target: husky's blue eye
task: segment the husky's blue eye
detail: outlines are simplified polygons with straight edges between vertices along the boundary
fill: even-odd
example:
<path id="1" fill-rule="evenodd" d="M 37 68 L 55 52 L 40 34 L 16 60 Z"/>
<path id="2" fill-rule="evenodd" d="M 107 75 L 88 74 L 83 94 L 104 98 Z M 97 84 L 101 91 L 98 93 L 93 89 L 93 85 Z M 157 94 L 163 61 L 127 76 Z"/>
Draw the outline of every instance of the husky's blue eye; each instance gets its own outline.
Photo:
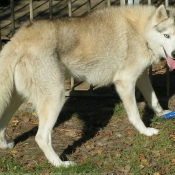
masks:
<path id="1" fill-rule="evenodd" d="M 171 37 L 167 34 L 164 34 L 165 39 L 166 38 L 170 38 Z"/>

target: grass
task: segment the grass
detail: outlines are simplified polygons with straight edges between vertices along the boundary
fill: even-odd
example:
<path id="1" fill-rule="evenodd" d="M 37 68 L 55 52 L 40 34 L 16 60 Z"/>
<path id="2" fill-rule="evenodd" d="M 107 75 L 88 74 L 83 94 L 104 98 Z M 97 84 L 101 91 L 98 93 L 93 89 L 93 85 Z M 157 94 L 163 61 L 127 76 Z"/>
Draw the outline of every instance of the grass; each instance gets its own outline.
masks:
<path id="1" fill-rule="evenodd" d="M 128 147 L 128 148 L 121 152 L 121 157 L 115 159 L 115 164 L 119 167 L 124 167 L 127 165 L 131 166 L 130 173 L 133 174 L 156 174 L 174 174 L 175 172 L 175 151 L 174 147 L 175 143 L 175 121 L 174 119 L 168 120 L 159 120 L 155 115 L 152 121 L 151 126 L 157 128 L 161 129 L 160 130 L 159 134 L 156 136 L 149 137 L 141 135 L 138 132 L 136 136 L 137 137 L 133 137 L 129 138 L 130 140 L 133 144 L 131 148 Z M 121 114 L 125 115 L 126 114 L 124 109 L 121 104 L 117 105 L 116 106 L 114 112 L 115 115 L 119 113 L 121 116 Z M 140 114 L 143 115 L 145 111 L 143 109 L 139 109 Z M 128 140 L 128 136 L 126 136 L 121 139 L 127 142 Z"/>
<path id="2" fill-rule="evenodd" d="M 126 112 L 123 106 L 123 104 L 121 101 L 120 103 L 115 105 L 114 111 L 114 115 L 120 116 L 121 115 L 126 115 Z"/>
<path id="3" fill-rule="evenodd" d="M 88 162 L 85 163 L 80 165 L 72 166 L 71 166 L 67 168 L 63 167 L 57 168 L 51 166 L 50 164 L 46 163 L 42 167 L 40 166 L 37 167 L 35 172 L 38 173 L 42 173 L 40 172 L 44 173 L 49 171 L 47 170 L 51 170 L 52 173 L 70 174 L 80 173 L 84 173 L 95 172 L 96 170 L 96 169 L 93 164 L 94 163 Z M 44 170 L 43 168 L 44 166 Z"/>
<path id="4" fill-rule="evenodd" d="M 159 134 L 155 136 L 149 137 L 142 135 L 133 129 L 135 134 L 129 133 L 124 133 L 121 138 L 116 138 L 116 143 L 114 140 L 114 144 L 118 143 L 123 145 L 120 147 L 112 148 L 104 151 L 100 154 L 93 157 L 82 163 L 80 161 L 76 166 L 72 166 L 67 168 L 62 167 L 56 168 L 51 165 L 46 161 L 41 163 L 37 165 L 32 169 L 28 166 L 22 165 L 17 162 L 19 161 L 13 158 L 8 154 L 0 159 L 0 172 L 7 172 L 10 174 L 19 174 L 32 173 L 39 174 L 43 173 L 76 174 L 105 174 L 115 172 L 119 174 L 147 175 L 148 174 L 158 175 L 162 174 L 171 175 L 175 173 L 175 148 L 174 150 L 175 142 L 175 119 L 167 120 L 159 120 L 155 117 L 153 117 L 151 126 L 160 129 Z M 114 117 L 117 121 L 118 117 L 121 120 L 127 120 L 126 113 L 121 102 L 115 106 L 113 118 Z M 140 109 L 142 115 L 144 114 L 144 110 Z M 105 151 L 108 151 L 107 154 Z"/>
<path id="5" fill-rule="evenodd" d="M 18 174 L 33 173 L 37 174 L 44 173 L 57 173 L 66 174 L 89 173 L 97 173 L 102 172 L 105 170 L 102 168 L 97 168 L 93 162 L 89 161 L 85 163 L 79 165 L 73 166 L 71 166 L 67 168 L 64 167 L 56 168 L 49 164 L 50 163 L 45 162 L 40 165 L 37 165 L 34 170 L 32 170 L 28 167 L 27 169 L 23 164 L 23 166 L 16 161 L 18 160 L 10 160 L 12 159 L 8 156 L 5 157 L 7 158 L 1 158 L 0 163 L 0 172 L 8 172 L 8 174 Z"/>
<path id="6" fill-rule="evenodd" d="M 12 162 L 11 157 L 10 155 L 6 155 L 6 157 L 1 157 L 0 162 L 0 172 L 8 172 L 10 174 L 17 174 L 15 173 L 20 174 L 22 174 L 27 172 L 27 168 L 26 170 L 25 166 L 21 166 L 17 161 L 13 160 Z"/>
<path id="7" fill-rule="evenodd" d="M 117 158 L 115 161 L 115 164 L 120 167 L 124 167 L 128 164 L 131 168 L 130 173 L 131 171 L 134 175 L 137 174 L 153 174 L 157 172 L 160 174 L 174 174 L 175 170 L 175 164 L 174 160 L 175 156 L 175 151 L 173 147 L 174 143 L 174 141 L 168 138 L 170 133 L 166 132 L 159 132 L 161 133 L 157 136 L 150 137 L 142 136 L 138 134 L 135 139 L 134 137 L 133 139 L 133 143 L 132 148 L 128 148 L 125 150 L 121 152 L 121 158 Z"/>

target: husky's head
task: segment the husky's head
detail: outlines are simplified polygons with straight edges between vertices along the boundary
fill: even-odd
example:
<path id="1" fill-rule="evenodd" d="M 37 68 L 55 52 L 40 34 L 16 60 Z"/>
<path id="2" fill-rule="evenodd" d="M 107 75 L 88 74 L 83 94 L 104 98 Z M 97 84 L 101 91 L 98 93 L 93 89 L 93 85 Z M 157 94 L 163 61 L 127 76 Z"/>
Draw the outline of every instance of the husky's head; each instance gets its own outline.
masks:
<path id="1" fill-rule="evenodd" d="M 168 65 L 170 68 L 171 69 L 175 69 L 175 14 L 172 9 L 168 10 L 167 11 L 163 5 L 161 5 L 156 11 L 152 19 L 151 28 L 151 29 L 148 35 L 149 35 L 149 39 L 148 43 L 150 44 L 151 48 L 155 54 L 157 54 L 161 57 L 162 57 L 166 58 Z"/>

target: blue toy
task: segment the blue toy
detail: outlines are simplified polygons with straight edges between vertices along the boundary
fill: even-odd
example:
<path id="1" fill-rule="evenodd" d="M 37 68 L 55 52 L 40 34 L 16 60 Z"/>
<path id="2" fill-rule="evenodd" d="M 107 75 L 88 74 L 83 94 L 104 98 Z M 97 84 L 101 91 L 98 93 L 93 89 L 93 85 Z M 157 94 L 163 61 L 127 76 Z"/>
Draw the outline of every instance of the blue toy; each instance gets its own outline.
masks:
<path id="1" fill-rule="evenodd" d="M 167 119 L 175 118 L 175 110 L 171 112 L 164 115 L 164 116 L 158 118 L 162 120 Z"/>

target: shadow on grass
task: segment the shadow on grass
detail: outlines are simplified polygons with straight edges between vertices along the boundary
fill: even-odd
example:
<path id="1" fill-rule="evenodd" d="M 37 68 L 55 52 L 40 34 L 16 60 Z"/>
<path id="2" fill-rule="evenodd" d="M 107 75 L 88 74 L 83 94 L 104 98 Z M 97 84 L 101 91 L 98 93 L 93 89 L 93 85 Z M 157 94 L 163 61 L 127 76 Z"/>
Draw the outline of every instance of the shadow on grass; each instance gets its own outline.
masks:
<path id="1" fill-rule="evenodd" d="M 142 120 L 146 127 L 150 127 L 152 120 L 153 119 L 155 114 L 154 113 L 152 109 L 151 109 L 146 105 L 144 109 L 145 112 L 144 113 L 142 117 Z"/>
<path id="2" fill-rule="evenodd" d="M 119 98 L 114 99 L 98 98 L 82 98 L 74 99 L 76 98 L 72 98 L 68 99 L 64 106 L 63 110 L 61 111 L 60 115 L 56 124 L 56 128 L 57 127 L 62 123 L 70 119 L 73 115 L 74 114 L 76 114 L 81 121 L 83 121 L 83 126 L 82 137 L 71 145 L 66 148 L 60 156 L 63 160 L 67 160 L 66 154 L 71 154 L 76 151 L 76 148 L 79 147 L 88 140 L 94 137 L 100 129 L 106 126 L 109 122 L 114 112 L 115 104 L 119 102 Z"/>
<path id="3" fill-rule="evenodd" d="M 15 145 L 28 139 L 29 137 L 34 136 L 35 136 L 38 130 L 38 126 L 35 126 L 35 127 L 28 131 L 19 136 L 14 140 L 15 144 Z"/>

